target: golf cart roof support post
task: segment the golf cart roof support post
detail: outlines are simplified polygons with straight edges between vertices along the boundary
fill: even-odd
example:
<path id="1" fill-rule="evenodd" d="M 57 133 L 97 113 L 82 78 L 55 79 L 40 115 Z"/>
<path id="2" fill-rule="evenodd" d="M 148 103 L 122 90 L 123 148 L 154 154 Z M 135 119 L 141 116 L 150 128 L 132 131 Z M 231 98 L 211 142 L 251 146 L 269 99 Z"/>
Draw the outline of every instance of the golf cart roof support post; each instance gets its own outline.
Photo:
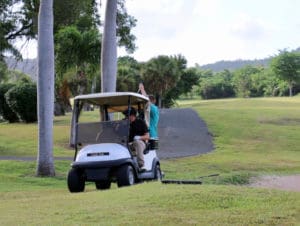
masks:
<path id="1" fill-rule="evenodd" d="M 75 148 L 74 161 L 75 161 L 77 155 L 78 149 L 77 138 L 78 130 L 78 126 L 77 126 L 79 119 L 79 117 L 81 109 L 79 101 L 80 102 L 79 100 L 75 100 L 74 105 L 75 122 L 75 142 L 74 146 L 75 144 Z"/>
<path id="2" fill-rule="evenodd" d="M 100 120 L 101 121 L 105 121 L 105 114 L 104 107 L 103 106 L 99 106 Z"/>
<path id="3" fill-rule="evenodd" d="M 108 112 L 108 105 L 104 105 L 105 121 L 109 121 L 110 120 Z"/>
<path id="4" fill-rule="evenodd" d="M 128 96 L 128 108 L 127 108 L 128 110 L 127 115 L 129 121 L 129 119 L 131 108 L 131 98 L 132 97 Z M 129 136 L 130 130 L 130 126 L 129 124 L 129 128 L 127 132 L 127 146 L 128 150 L 130 150 L 129 143 Z M 130 154 L 132 154 L 131 151 Z"/>
<path id="5" fill-rule="evenodd" d="M 127 114 L 128 118 L 129 118 L 131 111 L 131 98 L 132 97 L 128 96 L 128 113 L 127 111 L 128 116 Z"/>

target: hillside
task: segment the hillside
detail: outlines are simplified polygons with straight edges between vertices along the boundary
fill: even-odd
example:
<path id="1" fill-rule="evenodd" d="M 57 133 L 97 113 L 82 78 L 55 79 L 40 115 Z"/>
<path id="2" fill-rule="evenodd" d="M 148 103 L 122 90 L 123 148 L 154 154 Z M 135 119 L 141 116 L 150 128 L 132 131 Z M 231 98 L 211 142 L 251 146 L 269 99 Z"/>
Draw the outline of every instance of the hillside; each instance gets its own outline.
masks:
<path id="1" fill-rule="evenodd" d="M 268 67 L 269 64 L 272 57 L 268 57 L 268 58 L 261 59 L 247 60 L 240 59 L 232 61 L 223 61 L 225 60 L 220 61 L 210 64 L 202 65 L 198 67 L 205 70 L 211 70 L 215 72 L 217 72 L 225 70 L 225 69 L 230 70 L 232 71 L 243 67 L 247 65 L 260 66 Z M 296 48 L 298 49 L 292 50 L 292 52 L 300 52 L 300 47 Z"/>
<path id="2" fill-rule="evenodd" d="M 224 61 L 224 60 L 213 63 L 200 66 L 201 69 L 207 70 L 211 70 L 215 72 L 219 72 L 225 70 L 225 69 L 230 70 L 232 71 L 243 67 L 247 65 L 260 66 L 267 67 L 271 59 L 272 58 L 267 58 L 263 59 L 247 60 L 241 60 L 241 59 L 233 61 Z"/>
<path id="3" fill-rule="evenodd" d="M 37 60 L 35 59 L 25 59 L 22 61 L 17 61 L 13 58 L 6 58 L 5 60 L 9 69 L 22 71 L 24 73 L 30 75 L 30 76 L 35 82 L 37 79 Z"/>

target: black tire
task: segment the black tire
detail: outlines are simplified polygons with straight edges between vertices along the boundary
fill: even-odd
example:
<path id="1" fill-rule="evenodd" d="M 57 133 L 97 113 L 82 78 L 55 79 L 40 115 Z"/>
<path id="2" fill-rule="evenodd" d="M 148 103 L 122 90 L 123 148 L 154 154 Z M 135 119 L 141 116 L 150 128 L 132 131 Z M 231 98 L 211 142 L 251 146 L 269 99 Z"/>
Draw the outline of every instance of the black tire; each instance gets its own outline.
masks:
<path id="1" fill-rule="evenodd" d="M 105 180 L 103 181 L 99 181 L 95 182 L 96 188 L 100 190 L 106 189 L 110 189 L 111 185 L 111 181 L 109 180 Z"/>
<path id="2" fill-rule="evenodd" d="M 161 181 L 162 179 L 162 175 L 160 167 L 159 163 L 158 165 L 157 163 L 154 169 L 155 170 L 154 173 L 154 180 L 156 180 Z"/>
<path id="3" fill-rule="evenodd" d="M 120 167 L 117 172 L 117 181 L 118 187 L 127 186 L 133 185 L 135 182 L 135 174 L 133 169 L 131 165 L 124 165 Z"/>
<path id="4" fill-rule="evenodd" d="M 84 191 L 85 185 L 85 183 L 83 175 L 79 171 L 75 169 L 71 169 L 68 174 L 68 179 L 67 177 L 68 184 L 68 188 L 70 192 L 80 192 Z"/>

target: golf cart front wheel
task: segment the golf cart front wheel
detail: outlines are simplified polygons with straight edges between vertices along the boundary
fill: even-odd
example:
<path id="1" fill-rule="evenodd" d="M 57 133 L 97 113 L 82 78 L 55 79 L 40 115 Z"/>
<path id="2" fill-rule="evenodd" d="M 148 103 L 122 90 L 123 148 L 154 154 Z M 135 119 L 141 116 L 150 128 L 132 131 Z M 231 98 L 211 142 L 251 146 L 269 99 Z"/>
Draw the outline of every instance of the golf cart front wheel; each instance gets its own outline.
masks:
<path id="1" fill-rule="evenodd" d="M 84 191 L 85 186 L 85 182 L 82 173 L 77 170 L 72 168 L 69 172 L 68 175 L 67 182 L 68 180 L 68 188 L 70 192 L 80 192 Z"/>
<path id="2" fill-rule="evenodd" d="M 117 172 L 117 181 L 118 187 L 127 186 L 133 185 L 135 182 L 135 176 L 134 171 L 131 165 L 124 165 L 120 167 Z"/>
<path id="3" fill-rule="evenodd" d="M 160 165 L 158 164 L 155 166 L 154 179 L 159 181 L 162 180 L 162 173 L 161 172 Z"/>

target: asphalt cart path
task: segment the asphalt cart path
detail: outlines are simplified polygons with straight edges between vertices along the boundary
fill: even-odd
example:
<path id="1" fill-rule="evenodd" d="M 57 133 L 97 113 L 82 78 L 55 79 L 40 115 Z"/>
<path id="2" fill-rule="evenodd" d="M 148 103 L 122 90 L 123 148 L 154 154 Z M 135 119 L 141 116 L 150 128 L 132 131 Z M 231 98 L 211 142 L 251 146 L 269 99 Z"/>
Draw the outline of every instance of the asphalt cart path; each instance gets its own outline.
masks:
<path id="1" fill-rule="evenodd" d="M 203 154 L 212 151 L 214 148 L 212 140 L 212 136 L 208 130 L 206 123 L 202 120 L 194 110 L 189 108 L 184 108 L 182 109 L 160 109 L 160 118 L 158 126 L 159 142 L 159 146 L 158 155 L 161 159 L 182 157 Z"/>

